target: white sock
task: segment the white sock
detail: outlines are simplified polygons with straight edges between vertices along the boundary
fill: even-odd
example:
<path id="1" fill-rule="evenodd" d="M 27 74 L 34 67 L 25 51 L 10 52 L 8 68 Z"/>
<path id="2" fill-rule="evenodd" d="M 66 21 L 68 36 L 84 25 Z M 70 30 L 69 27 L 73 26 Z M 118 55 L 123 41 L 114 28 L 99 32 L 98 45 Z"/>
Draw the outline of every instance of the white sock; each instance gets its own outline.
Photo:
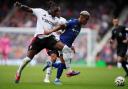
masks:
<path id="1" fill-rule="evenodd" d="M 22 62 L 17 71 L 21 76 L 22 69 L 23 70 L 25 67 L 31 60 L 29 57 L 25 57 Z"/>
<path id="2" fill-rule="evenodd" d="M 50 79 L 52 71 L 52 67 L 50 67 L 46 69 L 46 72 L 45 79 L 51 80 Z"/>
<path id="3" fill-rule="evenodd" d="M 70 48 L 66 45 L 65 44 L 62 50 L 62 52 L 64 52 L 68 50 L 70 50 Z"/>

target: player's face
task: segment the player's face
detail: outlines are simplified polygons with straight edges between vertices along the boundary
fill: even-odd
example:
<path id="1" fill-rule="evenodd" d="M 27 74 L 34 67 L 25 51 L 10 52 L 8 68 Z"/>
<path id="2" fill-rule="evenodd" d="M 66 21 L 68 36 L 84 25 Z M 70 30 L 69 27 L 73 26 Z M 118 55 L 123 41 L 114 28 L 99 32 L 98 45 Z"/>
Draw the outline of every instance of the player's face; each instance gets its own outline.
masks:
<path id="1" fill-rule="evenodd" d="M 89 16 L 86 16 L 80 15 L 80 21 L 82 25 L 86 25 L 89 19 Z"/>
<path id="2" fill-rule="evenodd" d="M 60 17 L 61 13 L 60 7 L 57 7 L 54 11 L 54 15 L 58 17 Z"/>
<path id="3" fill-rule="evenodd" d="M 113 21 L 112 21 L 114 26 L 118 26 L 119 22 L 119 20 L 117 19 L 113 19 Z"/>
<path id="4" fill-rule="evenodd" d="M 54 53 L 53 52 L 50 56 L 52 61 L 56 61 L 57 57 L 58 56 Z"/>

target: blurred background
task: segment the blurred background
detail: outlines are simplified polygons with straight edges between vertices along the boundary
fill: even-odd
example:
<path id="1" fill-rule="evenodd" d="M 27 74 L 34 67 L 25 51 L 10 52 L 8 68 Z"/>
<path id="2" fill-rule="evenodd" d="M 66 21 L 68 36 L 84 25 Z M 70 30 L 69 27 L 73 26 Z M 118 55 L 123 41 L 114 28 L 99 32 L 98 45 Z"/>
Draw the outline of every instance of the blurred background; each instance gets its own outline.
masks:
<path id="1" fill-rule="evenodd" d="M 109 40 L 111 36 L 111 32 L 112 24 L 111 22 L 113 17 L 118 17 L 120 20 L 120 24 L 124 24 L 124 25 L 128 26 L 128 3 L 124 0 L 56 0 L 56 4 L 57 2 L 61 7 L 62 12 L 62 17 L 66 18 L 68 20 L 71 18 L 77 18 L 79 15 L 80 11 L 85 10 L 89 11 L 91 15 L 91 17 L 87 25 L 83 27 L 81 32 L 77 39 L 75 41 L 73 45 L 75 46 L 76 52 L 72 61 L 72 64 L 78 66 L 91 66 L 104 67 L 108 66 L 111 67 L 116 64 L 116 44 L 115 44 L 111 46 L 109 42 Z M 16 10 L 13 6 L 13 4 L 17 1 L 18 1 L 33 8 L 42 8 L 46 10 L 47 10 L 47 0 L 0 0 L 0 65 L 15 65 L 19 64 L 26 55 L 27 50 L 29 43 L 30 43 L 34 33 L 36 25 L 36 17 L 31 14 L 21 10 Z M 31 63 L 31 65 L 33 65 L 43 63 L 48 59 L 46 52 L 44 50 L 38 54 Z"/>

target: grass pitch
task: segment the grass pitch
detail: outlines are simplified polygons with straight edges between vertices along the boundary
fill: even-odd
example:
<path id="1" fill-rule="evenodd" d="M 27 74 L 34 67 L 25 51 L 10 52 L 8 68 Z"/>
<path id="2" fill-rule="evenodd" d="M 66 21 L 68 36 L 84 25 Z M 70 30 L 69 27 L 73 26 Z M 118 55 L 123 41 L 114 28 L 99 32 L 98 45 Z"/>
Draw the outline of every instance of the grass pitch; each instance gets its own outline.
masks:
<path id="1" fill-rule="evenodd" d="M 51 82 L 52 83 L 48 84 L 43 83 L 44 73 L 42 71 L 42 66 L 33 66 L 26 67 L 22 74 L 21 81 L 19 84 L 15 84 L 14 81 L 16 69 L 19 67 L 15 66 L 0 66 L 0 89 L 128 89 L 128 77 L 126 80 L 125 86 L 121 87 L 118 87 L 114 85 L 114 81 L 117 76 L 123 76 L 124 72 L 123 73 L 123 69 L 111 68 L 113 69 L 103 68 L 90 68 L 80 67 L 76 68 L 75 66 L 74 70 L 78 70 L 82 73 L 80 75 L 69 78 L 66 77 L 65 74 L 66 71 L 64 71 L 63 76 L 62 75 L 61 79 L 63 83 L 62 85 L 54 85 L 53 82 L 56 74 L 56 70 L 54 68 L 53 71 L 51 81 Z"/>

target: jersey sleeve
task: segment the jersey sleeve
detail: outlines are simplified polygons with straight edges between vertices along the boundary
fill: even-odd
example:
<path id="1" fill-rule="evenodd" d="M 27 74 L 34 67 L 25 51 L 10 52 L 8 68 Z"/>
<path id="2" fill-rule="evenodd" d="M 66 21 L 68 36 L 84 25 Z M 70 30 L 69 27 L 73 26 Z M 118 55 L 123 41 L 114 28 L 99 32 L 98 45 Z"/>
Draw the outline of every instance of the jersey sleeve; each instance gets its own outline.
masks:
<path id="1" fill-rule="evenodd" d="M 75 21 L 73 20 L 69 20 L 69 22 L 68 20 L 66 24 L 65 22 L 66 27 L 69 27 L 75 24 Z"/>
<path id="2" fill-rule="evenodd" d="M 127 34 L 128 34 L 128 30 L 124 25 L 124 29 L 126 33 Z"/>
<path id="3" fill-rule="evenodd" d="M 111 39 L 114 40 L 115 38 L 114 30 L 112 30 L 112 34 Z"/>
<path id="4" fill-rule="evenodd" d="M 59 25 L 60 24 L 66 24 L 67 22 L 68 21 L 64 18 L 60 19 Z"/>
<path id="5" fill-rule="evenodd" d="M 123 25 L 124 32 L 126 35 L 126 39 L 128 39 L 128 29 L 124 26 Z"/>
<path id="6" fill-rule="evenodd" d="M 48 12 L 46 10 L 39 8 L 32 8 L 33 14 L 38 17 L 42 14 L 46 14 Z"/>

